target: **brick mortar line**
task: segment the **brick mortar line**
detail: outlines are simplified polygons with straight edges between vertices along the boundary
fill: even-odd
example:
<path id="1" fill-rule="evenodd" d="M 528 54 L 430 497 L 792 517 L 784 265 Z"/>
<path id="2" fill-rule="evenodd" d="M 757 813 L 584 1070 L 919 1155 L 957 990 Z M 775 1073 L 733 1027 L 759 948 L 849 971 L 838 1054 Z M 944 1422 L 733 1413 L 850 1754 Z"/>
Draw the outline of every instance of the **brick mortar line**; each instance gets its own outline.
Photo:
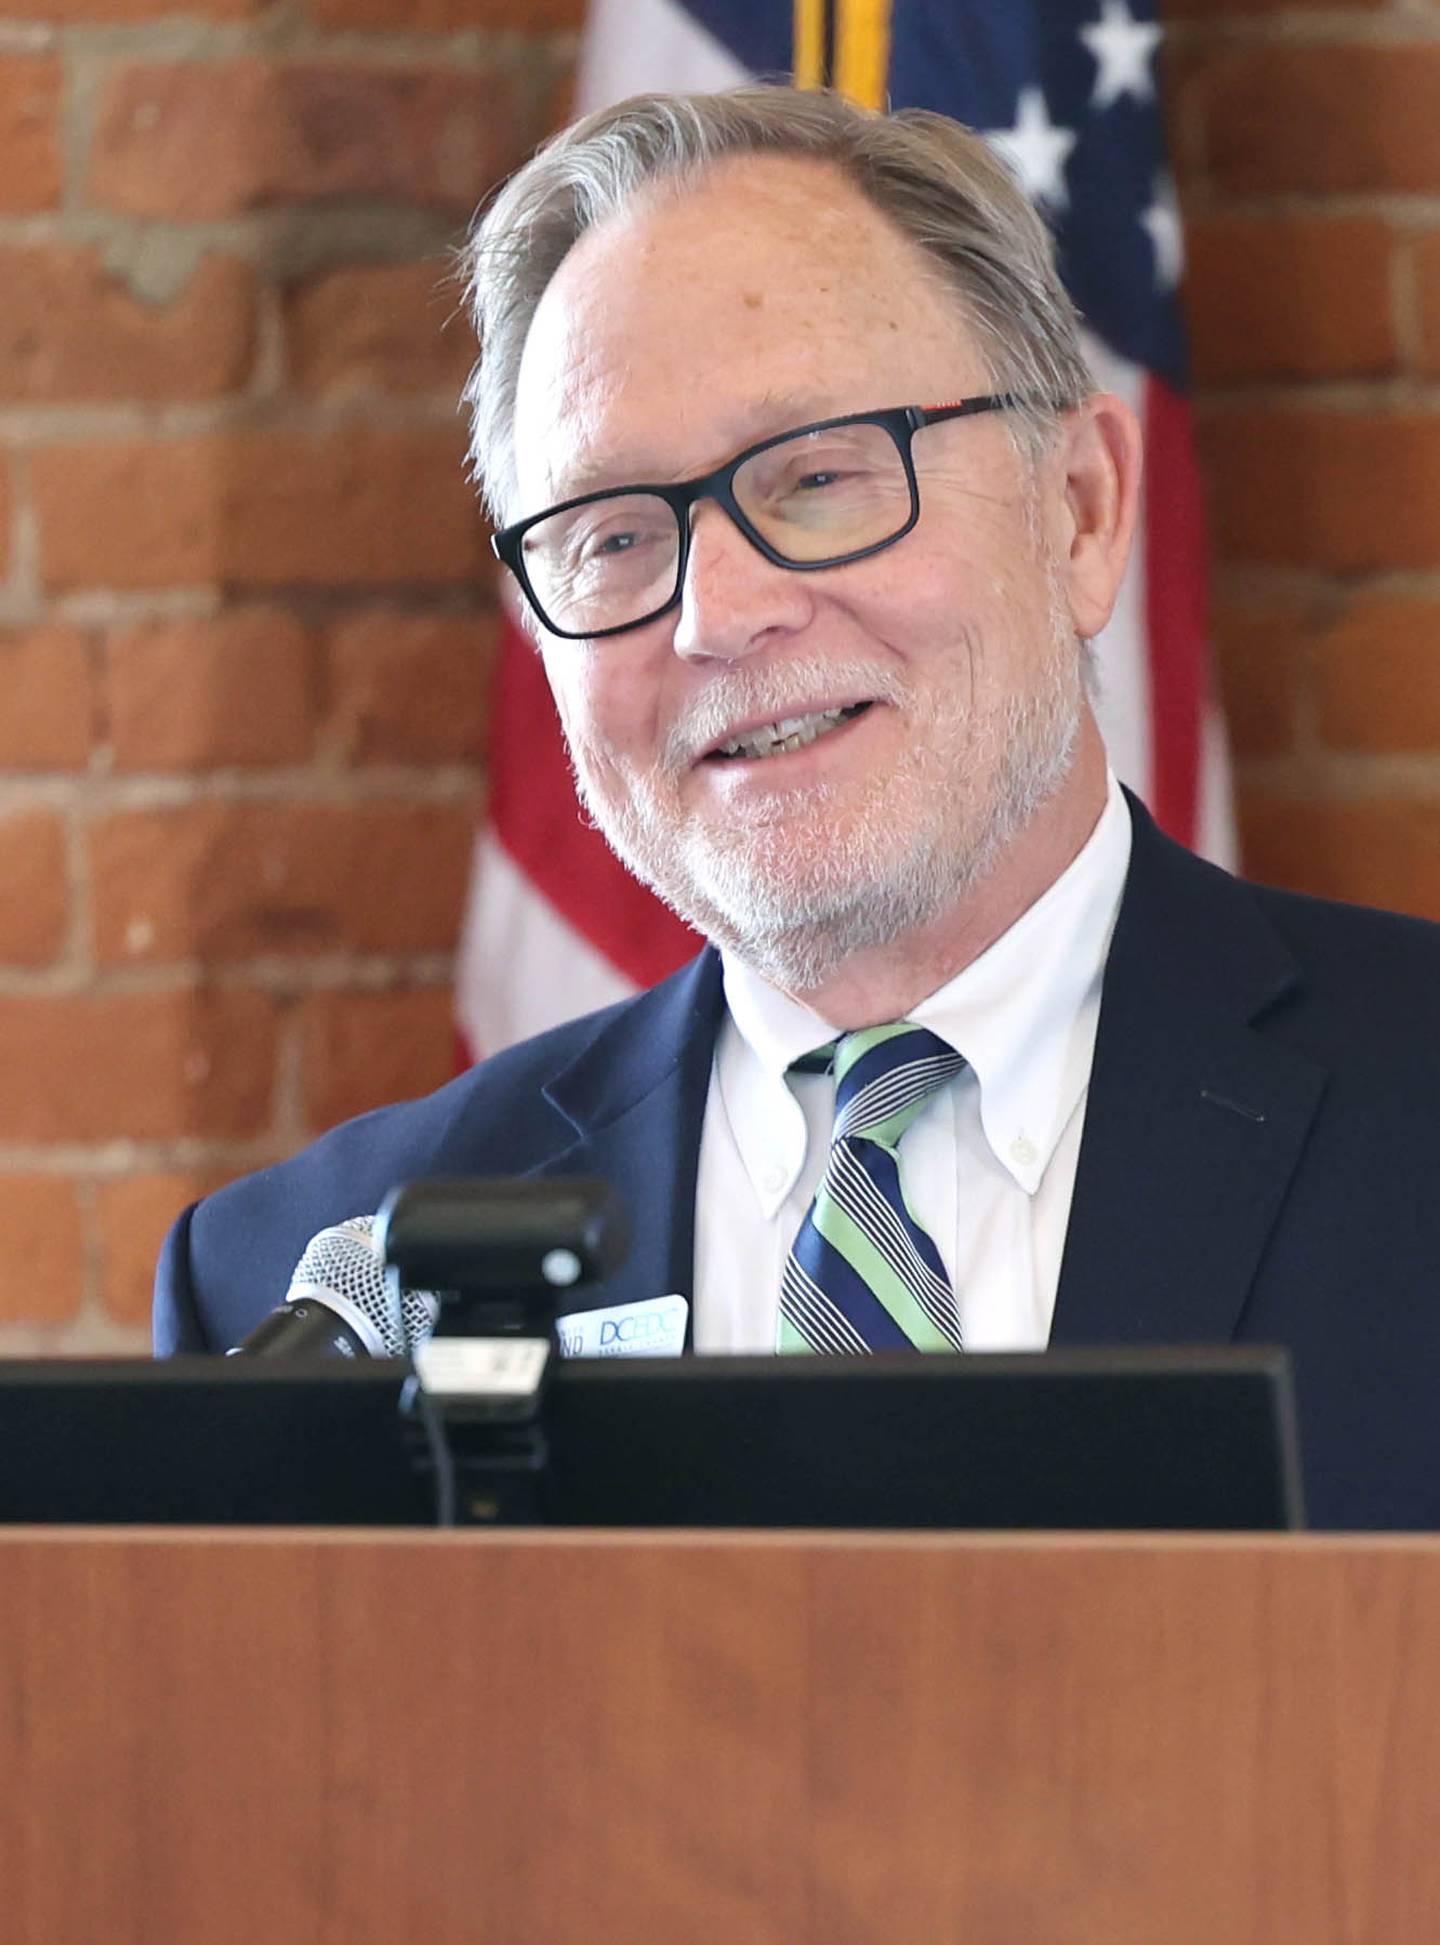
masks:
<path id="1" fill-rule="evenodd" d="M 1257 404 L 1288 410 L 1298 409 L 1351 416 L 1369 412 L 1381 423 L 1398 416 L 1434 418 L 1440 426 L 1440 380 L 1429 376 L 1418 378 L 1405 375 L 1372 379 L 1257 380 L 1252 383 L 1198 388 L 1191 395 L 1200 421 L 1204 415 L 1228 416 L 1237 411 L 1253 409 Z"/>
<path id="2" fill-rule="evenodd" d="M 1434 801 L 1440 809 L 1440 743 L 1432 750 L 1358 748 L 1326 738 L 1321 724 L 1317 722 L 1313 751 L 1319 778 L 1324 783 L 1326 796 L 1335 801 L 1348 801 L 1351 797 L 1383 795 L 1387 801 L 1411 802 L 1417 797 Z M 1338 790 L 1330 786 L 1338 780 L 1342 786 Z"/>
<path id="3" fill-rule="evenodd" d="M 81 631 L 90 700 L 89 718 L 91 741 L 88 761 L 82 766 L 81 775 L 109 777 L 114 772 L 114 715 L 112 689 L 106 654 L 106 643 L 100 631 Z"/>
<path id="4" fill-rule="evenodd" d="M 1391 188 L 1367 190 L 1290 189 L 1228 193 L 1200 170 L 1179 176 L 1179 192 L 1183 216 L 1222 216 L 1314 219 L 1321 216 L 1337 220 L 1367 218 L 1384 220 L 1409 233 L 1424 234 L 1440 225 L 1440 184 L 1427 191 L 1402 191 Z"/>
<path id="5" fill-rule="evenodd" d="M 1259 47 L 1301 48 L 1334 47 L 1344 52 L 1356 47 L 1406 48 L 1440 43 L 1440 13 L 1388 11 L 1365 12 L 1317 8 L 1289 10 L 1260 17 L 1202 21 L 1171 20 L 1165 24 L 1165 47 L 1183 55 Z"/>
<path id="6" fill-rule="evenodd" d="M 99 631 L 154 621 L 218 618 L 229 611 L 234 604 L 223 589 L 211 583 L 147 590 L 106 592 L 99 595 L 47 592 L 41 617 L 46 623 Z M 281 603 L 262 603 L 254 605 L 285 605 Z"/>
<path id="7" fill-rule="evenodd" d="M 90 62 L 107 69 L 128 65 L 201 66 L 255 58 L 279 67 L 338 64 L 363 69 L 382 67 L 522 71 L 540 63 L 562 67 L 573 57 L 578 37 L 569 29 L 530 32 L 520 25 L 492 28 L 477 26 L 431 31 L 389 27 L 372 29 L 314 24 L 298 10 L 277 9 L 264 16 L 234 22 L 181 16 L 133 22 L 74 21 L 52 26 L 50 50 L 73 62 Z"/>
<path id="8" fill-rule="evenodd" d="M 262 398 L 246 392 L 219 395 L 212 400 L 137 402 L 131 399 L 83 401 L 50 405 L 0 403 L 0 437 L 14 454 L 76 444 L 132 443 L 139 438 L 159 445 L 204 437 L 283 433 L 325 437 L 349 431 L 396 433 L 455 428 L 458 444 L 465 434 L 456 396 L 439 389 L 431 393 L 397 394 L 376 390 L 332 396 L 293 392 Z M 455 476 L 463 479 L 458 451 Z"/>
<path id="9" fill-rule="evenodd" d="M 274 411 L 286 396 L 305 396 L 296 392 L 291 379 L 288 333 L 286 327 L 284 297 L 281 287 L 267 280 L 257 292 L 253 354 L 246 395 L 265 411 Z"/>
<path id="10" fill-rule="evenodd" d="M 96 968 L 95 939 L 88 830 L 88 808 L 78 792 L 62 813 L 65 831 L 65 870 L 67 901 L 66 935 L 58 958 L 59 968 L 83 980 L 93 979 Z"/>
<path id="11" fill-rule="evenodd" d="M 5 572 L 0 578 L 0 619 L 10 607 L 36 600 L 34 591 L 17 584 L 17 572 L 21 559 L 20 526 L 27 495 L 23 495 L 6 453 L 0 447 L 0 476 L 8 485 L 8 517 L 0 531 L 0 560 L 5 561 Z"/>
<path id="12" fill-rule="evenodd" d="M 1291 718 L 1292 745 L 1302 761 L 1313 760 L 1319 746 L 1320 704 L 1315 654 L 1306 653 L 1298 671 Z"/>
<path id="13" fill-rule="evenodd" d="M 16 808 L 42 807 L 67 808 L 76 802 L 78 784 L 89 785 L 83 807 L 89 816 L 188 809 L 201 804 L 351 809 L 371 806 L 441 808 L 469 805 L 477 789 L 480 765 L 445 764 L 426 767 L 377 766 L 373 772 L 278 767 L 258 774 L 222 769 L 182 775 L 160 772 L 115 773 L 98 770 L 40 775 L 22 780 L 0 771 L 0 814 Z"/>
<path id="14" fill-rule="evenodd" d="M 97 933 L 95 917 L 95 874 L 89 836 L 97 801 L 110 782 L 112 761 L 110 703 L 100 642 L 93 640 L 86 643 L 92 702 L 92 732 L 96 739 L 88 766 L 78 779 L 66 817 L 69 845 L 70 934 L 75 967 L 92 980 L 97 969 Z"/>
<path id="15" fill-rule="evenodd" d="M 146 589 L 107 588 L 49 589 L 22 596 L 0 587 L 0 630 L 31 629 L 54 622 L 85 628 L 105 629 L 152 620 L 213 616 L 239 609 L 276 607 L 310 616 L 313 626 L 336 625 L 355 615 L 390 611 L 402 620 L 435 616 L 461 620 L 493 615 L 498 605 L 489 571 L 480 583 L 381 582 L 368 589 L 336 583 L 229 584 L 216 581 Z"/>
<path id="16" fill-rule="evenodd" d="M 304 1058 L 306 1037 L 298 1009 L 283 1021 L 277 1034 L 270 1095 L 270 1129 L 287 1150 L 291 1153 L 312 1137 L 305 1112 Z"/>
<path id="17" fill-rule="evenodd" d="M 326 238 L 339 231 L 346 243 L 362 254 L 378 232 L 387 228 L 414 238 L 430 237 L 438 253 L 467 230 L 472 210 L 358 195 L 283 200 L 211 216 L 141 214 L 92 202 L 72 210 L 0 211 L 0 241 L 52 240 L 59 235 L 79 241 L 106 241 L 129 232 L 153 233 L 235 249 L 258 242 L 275 252 L 297 232 L 312 230 Z M 489 185 L 477 184 L 477 199 Z"/>
<path id="18" fill-rule="evenodd" d="M 49 22 L 30 22 L 14 19 L 2 19 L 0 23 L 0 57 L 53 54 L 58 50 L 60 30 Z"/>
<path id="19" fill-rule="evenodd" d="M 1440 599 L 1440 569 L 1339 572 L 1319 569 L 1278 567 L 1216 560 L 1211 563 L 1211 592 L 1224 599 L 1239 597 L 1352 600 L 1356 597 Z"/>
<path id="20" fill-rule="evenodd" d="M 1418 374 L 1421 370 L 1426 351 L 1423 308 L 1417 271 L 1417 239 L 1405 234 L 1389 252 L 1388 275 L 1391 319 L 1394 327 L 1396 350 L 1408 370 Z"/>
<path id="21" fill-rule="evenodd" d="M 1297 784 L 1309 793 L 1336 800 L 1329 786 L 1330 766 L 1336 756 L 1367 754 L 1382 763 L 1401 753 L 1389 752 L 1358 753 L 1333 750 L 1326 742 L 1323 731 L 1319 665 L 1320 656 L 1312 650 L 1304 655 L 1298 678 L 1292 727 L 1292 756 L 1295 762 L 1294 774 Z"/>
<path id="22" fill-rule="evenodd" d="M 1210 566 L 1210 589 L 1215 604 L 1311 602 L 1327 607 L 1366 604 L 1373 600 L 1413 600 L 1429 603 L 1437 599 L 1433 570 L 1326 570 L 1236 555 L 1216 558 Z"/>
<path id="23" fill-rule="evenodd" d="M 67 1320 L 48 1323 L 0 1322 L 0 1354 L 8 1358 L 75 1356 L 145 1356 L 149 1348 L 149 1334 L 144 1326 L 123 1324 L 105 1310 L 94 1316 L 84 1309 Z"/>
<path id="24" fill-rule="evenodd" d="M 60 211 L 65 217 L 72 218 L 86 209 L 85 194 L 95 121 L 94 112 L 102 77 L 93 64 L 67 50 L 68 57 L 63 60 L 58 133 L 62 176 Z"/>
<path id="25" fill-rule="evenodd" d="M 1313 805 L 1344 801 L 1329 789 L 1323 765 L 1316 752 L 1292 750 L 1245 757 L 1238 764 L 1236 777 L 1243 829 L 1245 804 L 1258 797 L 1270 803 Z M 1375 799 L 1363 797 L 1350 802 L 1367 802 Z"/>
<path id="26" fill-rule="evenodd" d="M 271 1138 L 227 1142 L 193 1137 L 181 1137 L 169 1142 L 114 1140 L 96 1143 L 0 1143 L 0 1176 L 28 1174 L 109 1184 L 142 1174 L 201 1171 L 232 1167 L 247 1171 L 264 1166 L 292 1151 Z"/>
<path id="27" fill-rule="evenodd" d="M 101 631 L 156 621 L 217 618 L 238 612 L 277 611 L 313 629 L 326 630 L 381 613 L 400 622 L 438 618 L 456 621 L 489 621 L 497 615 L 498 599 L 492 581 L 469 584 L 395 584 L 368 589 L 342 584 L 316 585 L 282 584 L 272 589 L 254 587 L 237 591 L 212 582 L 148 589 L 61 591 L 50 594 L 45 605 L 46 618 L 65 625 Z"/>
<path id="28" fill-rule="evenodd" d="M 38 605 L 43 598 L 40 576 L 40 530 L 38 514 L 33 504 L 29 458 L 23 450 L 7 448 L 5 453 L 12 492 L 11 540 L 9 573 L 0 588 L 0 602 Z"/>
<path id="29" fill-rule="evenodd" d="M 57 211 L 16 213 L 8 212 L 0 214 L 0 247 L 33 247 L 50 243 L 70 232 L 65 217 Z"/>
<path id="30" fill-rule="evenodd" d="M 88 1337 L 94 1333 L 96 1325 L 105 1315 L 103 1305 L 104 1262 L 97 1190 L 93 1180 L 79 1177 L 74 1183 L 80 1214 L 81 1256 L 81 1296 L 75 1323 Z"/>
<path id="31" fill-rule="evenodd" d="M 93 975 L 55 967 L 29 971 L 0 966 L 0 999 L 93 999 L 99 1001 L 257 991 L 297 1006 L 307 998 L 321 996 L 364 997 L 443 990 L 453 987 L 456 955 L 453 948 L 441 952 L 344 954 L 333 952 L 289 959 L 273 953 L 234 960 L 185 958 L 138 966 L 100 966 Z"/>
<path id="32" fill-rule="evenodd" d="M 1396 241 L 1412 245 L 1433 236 L 1440 228 L 1440 196 L 1400 194 L 1393 192 L 1288 192 L 1240 197 L 1219 204 L 1201 200 L 1188 185 L 1182 187 L 1181 196 L 1186 221 L 1301 224 L 1312 228 L 1361 222 L 1381 224 L 1393 234 Z"/>
<path id="33" fill-rule="evenodd" d="M 233 961 L 189 960 L 190 968 L 218 990 L 257 989 L 299 1002 L 314 995 L 377 997 L 400 993 L 445 991 L 453 987 L 456 955 L 454 947 L 446 951 L 318 954 L 308 961 L 271 953 Z M 126 970 L 113 975 L 119 980 L 144 976 Z"/>
<path id="34" fill-rule="evenodd" d="M 1303 767 L 1297 760 L 1300 753 L 1293 751 L 1278 756 L 1245 758 L 1236 766 L 1242 795 L 1259 792 L 1293 801 L 1309 801 L 1321 796 L 1328 804 L 1349 805 L 1379 801 L 1394 805 L 1431 807 L 1440 815 L 1440 750 L 1433 756 L 1393 752 L 1360 753 L 1319 745 L 1305 753 Z"/>

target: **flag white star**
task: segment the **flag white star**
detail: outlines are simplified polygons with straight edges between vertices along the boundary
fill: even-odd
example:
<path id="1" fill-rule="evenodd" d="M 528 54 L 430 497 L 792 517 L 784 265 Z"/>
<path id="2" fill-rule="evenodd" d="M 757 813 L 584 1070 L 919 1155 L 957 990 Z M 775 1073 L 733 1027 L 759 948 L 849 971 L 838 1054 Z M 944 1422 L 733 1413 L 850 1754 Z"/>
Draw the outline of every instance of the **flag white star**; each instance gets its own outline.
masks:
<path id="1" fill-rule="evenodd" d="M 1155 91 L 1152 69 L 1153 55 L 1164 31 L 1158 23 L 1135 20 L 1126 0 L 1101 0 L 1101 21 L 1079 29 L 1080 37 L 1098 64 L 1098 71 L 1091 105 L 1096 109 L 1105 109 L 1128 93 L 1141 101 L 1153 99 Z"/>
<path id="2" fill-rule="evenodd" d="M 1184 245 L 1180 211 L 1173 181 L 1166 171 L 1155 178 L 1151 204 L 1142 212 L 1139 220 L 1149 235 L 1155 252 L 1156 286 L 1163 290 L 1174 290 L 1181 280 L 1184 266 Z"/>
<path id="3" fill-rule="evenodd" d="M 1028 86 L 1019 93 L 1015 126 L 1011 129 L 986 131 L 986 139 L 1014 170 L 1027 194 L 1036 202 L 1064 209 L 1069 199 L 1064 172 L 1067 159 L 1077 140 L 1075 132 L 1052 124 L 1042 88 Z"/>

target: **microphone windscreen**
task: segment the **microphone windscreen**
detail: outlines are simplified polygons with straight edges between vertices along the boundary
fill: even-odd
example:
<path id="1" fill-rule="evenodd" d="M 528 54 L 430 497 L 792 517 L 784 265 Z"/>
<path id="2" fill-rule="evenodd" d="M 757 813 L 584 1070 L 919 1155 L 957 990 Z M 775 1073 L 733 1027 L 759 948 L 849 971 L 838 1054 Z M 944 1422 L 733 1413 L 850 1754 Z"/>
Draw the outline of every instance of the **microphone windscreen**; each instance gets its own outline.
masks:
<path id="1" fill-rule="evenodd" d="M 439 1301 L 426 1291 L 406 1291 L 399 1308 L 387 1284 L 385 1270 L 373 1242 L 374 1216 L 353 1217 L 318 1232 L 307 1245 L 295 1269 L 286 1301 L 290 1303 L 310 1298 L 327 1305 L 355 1326 L 373 1356 L 404 1357 L 433 1331 Z"/>

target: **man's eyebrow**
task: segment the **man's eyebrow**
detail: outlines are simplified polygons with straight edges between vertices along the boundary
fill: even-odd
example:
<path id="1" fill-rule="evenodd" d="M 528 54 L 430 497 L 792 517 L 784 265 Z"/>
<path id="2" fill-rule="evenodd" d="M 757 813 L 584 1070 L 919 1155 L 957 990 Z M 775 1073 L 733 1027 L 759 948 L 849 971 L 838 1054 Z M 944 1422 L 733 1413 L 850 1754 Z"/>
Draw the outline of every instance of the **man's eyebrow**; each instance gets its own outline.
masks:
<path id="1" fill-rule="evenodd" d="M 667 483 L 701 476 L 753 444 L 793 428 L 845 414 L 831 398 L 815 393 L 769 393 L 737 410 L 727 422 L 712 457 L 707 460 L 677 462 L 673 454 L 662 456 L 657 449 L 636 448 L 629 454 L 597 456 L 568 471 L 556 485 L 551 505 L 606 488 L 620 489 L 637 484 Z"/>

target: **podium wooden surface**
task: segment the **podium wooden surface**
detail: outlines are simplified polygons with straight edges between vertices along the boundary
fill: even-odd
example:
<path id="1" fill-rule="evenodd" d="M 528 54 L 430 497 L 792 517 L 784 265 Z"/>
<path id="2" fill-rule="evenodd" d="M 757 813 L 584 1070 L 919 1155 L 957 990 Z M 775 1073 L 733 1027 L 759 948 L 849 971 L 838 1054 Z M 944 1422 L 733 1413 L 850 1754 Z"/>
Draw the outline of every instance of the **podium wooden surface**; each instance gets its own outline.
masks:
<path id="1" fill-rule="evenodd" d="M 1175 1537 L 264 1533 L 0 1530 L 0 1938 L 29 1945 L 334 1945 L 612 1941 L 938 1941 L 1174 1945 L 1423 1945 L 1440 1938 L 1440 1541 Z"/>

